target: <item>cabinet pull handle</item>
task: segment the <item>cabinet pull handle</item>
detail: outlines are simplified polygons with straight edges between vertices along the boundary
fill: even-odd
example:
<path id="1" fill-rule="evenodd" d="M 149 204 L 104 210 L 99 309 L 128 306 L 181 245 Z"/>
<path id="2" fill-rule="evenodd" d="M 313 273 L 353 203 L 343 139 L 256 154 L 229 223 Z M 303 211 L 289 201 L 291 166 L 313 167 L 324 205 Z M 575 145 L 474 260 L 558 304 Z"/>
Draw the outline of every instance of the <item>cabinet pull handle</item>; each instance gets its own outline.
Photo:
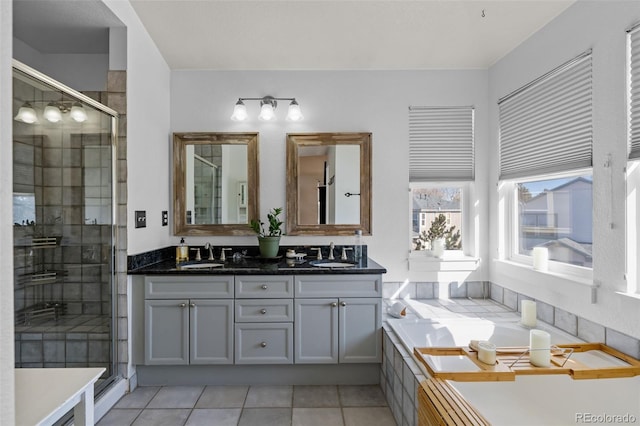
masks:
<path id="1" fill-rule="evenodd" d="M 265 342 L 263 342 L 259 345 L 263 348 L 267 347 L 267 343 Z"/>
<path id="2" fill-rule="evenodd" d="M 263 315 L 267 313 L 267 310 L 263 308 L 260 312 L 262 313 L 260 314 L 264 314 Z"/>
<path id="3" fill-rule="evenodd" d="M 265 284 L 264 284 L 260 287 L 264 290 L 267 290 L 268 288 L 269 287 Z"/>
<path id="4" fill-rule="evenodd" d="M 344 301 L 339 304 L 344 307 L 347 306 L 346 301 L 345 303 Z"/>
<path id="5" fill-rule="evenodd" d="M 179 307 L 184 308 L 186 307 L 186 303 L 182 303 L 178 305 Z"/>
<path id="6" fill-rule="evenodd" d="M 191 302 L 189 306 L 192 307 L 196 307 L 196 304 L 192 302 L 192 304 Z"/>
<path id="7" fill-rule="evenodd" d="M 338 303 L 337 305 L 337 302 L 333 302 L 329 305 L 332 307 L 337 307 Z"/>

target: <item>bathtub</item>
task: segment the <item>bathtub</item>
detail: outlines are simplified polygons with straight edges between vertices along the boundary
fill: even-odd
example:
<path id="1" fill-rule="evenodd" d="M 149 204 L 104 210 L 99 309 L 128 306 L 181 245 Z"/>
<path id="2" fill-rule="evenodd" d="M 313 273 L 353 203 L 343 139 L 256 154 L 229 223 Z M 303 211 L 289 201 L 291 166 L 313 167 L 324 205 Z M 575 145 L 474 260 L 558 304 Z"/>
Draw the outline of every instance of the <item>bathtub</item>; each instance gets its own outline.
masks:
<path id="1" fill-rule="evenodd" d="M 528 425 L 571 425 L 591 423 L 640 424 L 640 377 L 590 380 L 575 380 L 567 375 L 524 375 L 511 382 L 449 382 L 493 425 L 523 426 Z M 517 319 L 509 319 L 493 321 L 481 319 L 456 319 L 439 320 L 429 319 L 388 319 L 388 323 L 412 357 L 414 347 L 434 347 L 467 346 L 470 340 L 488 340 L 499 346 L 529 346 L 529 330 L 520 325 Z M 586 352 L 571 355 L 582 362 L 594 366 L 620 363 L 616 358 Z M 576 337 L 540 322 L 537 327 L 550 333 L 552 344 L 582 342 Z M 455 366 L 462 371 L 474 365 L 467 359 L 460 357 L 438 357 L 443 360 L 441 364 L 436 363 L 437 369 L 447 370 Z M 417 361 L 424 375 L 428 374 L 422 363 Z"/>

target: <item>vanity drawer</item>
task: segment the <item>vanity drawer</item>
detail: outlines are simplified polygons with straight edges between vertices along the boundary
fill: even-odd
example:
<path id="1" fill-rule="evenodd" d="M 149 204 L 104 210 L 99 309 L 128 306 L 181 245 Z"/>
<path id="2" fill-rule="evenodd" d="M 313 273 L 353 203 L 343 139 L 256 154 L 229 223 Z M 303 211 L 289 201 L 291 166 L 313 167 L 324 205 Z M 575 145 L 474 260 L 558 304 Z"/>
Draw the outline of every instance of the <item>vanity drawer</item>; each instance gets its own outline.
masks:
<path id="1" fill-rule="evenodd" d="M 145 299 L 179 299 L 194 298 L 221 299 L 234 297 L 234 276 L 230 275 L 227 276 L 217 275 L 215 276 L 194 276 L 190 277 L 180 276 L 146 276 L 144 281 L 145 289 Z"/>
<path id="2" fill-rule="evenodd" d="M 299 297 L 312 298 L 317 297 L 321 298 L 330 297 L 382 297 L 382 279 L 380 275 L 357 274 L 331 275 L 321 275 L 299 275 L 295 277 L 295 298 Z"/>
<path id="3" fill-rule="evenodd" d="M 237 323 L 235 326 L 235 364 L 293 364 L 293 323 Z"/>
<path id="4" fill-rule="evenodd" d="M 235 301 L 235 322 L 293 322 L 293 299 L 242 299 Z"/>
<path id="5" fill-rule="evenodd" d="M 251 276 L 235 276 L 235 288 L 236 298 L 292 298 L 294 293 L 293 290 L 293 275 L 283 276 L 265 275 L 263 276 L 257 275 Z"/>

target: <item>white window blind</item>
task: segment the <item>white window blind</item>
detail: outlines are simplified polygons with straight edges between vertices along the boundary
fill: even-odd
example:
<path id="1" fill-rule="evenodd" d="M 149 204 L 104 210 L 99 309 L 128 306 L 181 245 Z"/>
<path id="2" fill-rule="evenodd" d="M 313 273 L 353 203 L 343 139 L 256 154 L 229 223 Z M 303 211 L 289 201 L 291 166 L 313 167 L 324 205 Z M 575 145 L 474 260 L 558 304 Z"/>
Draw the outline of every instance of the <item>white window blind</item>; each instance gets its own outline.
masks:
<path id="1" fill-rule="evenodd" d="M 474 107 L 432 107 L 410 106 L 409 111 L 409 163 L 410 181 L 414 182 L 429 181 L 443 181 L 474 180 Z"/>
<path id="2" fill-rule="evenodd" d="M 628 89 L 629 115 L 628 119 L 629 145 L 629 159 L 640 159 L 640 25 L 637 25 L 629 31 L 628 39 L 629 59 L 629 74 Z"/>
<path id="3" fill-rule="evenodd" d="M 500 152 L 500 179 L 508 179 L 574 170 L 592 166 L 592 59 L 590 50 L 584 53 L 499 100 Z"/>

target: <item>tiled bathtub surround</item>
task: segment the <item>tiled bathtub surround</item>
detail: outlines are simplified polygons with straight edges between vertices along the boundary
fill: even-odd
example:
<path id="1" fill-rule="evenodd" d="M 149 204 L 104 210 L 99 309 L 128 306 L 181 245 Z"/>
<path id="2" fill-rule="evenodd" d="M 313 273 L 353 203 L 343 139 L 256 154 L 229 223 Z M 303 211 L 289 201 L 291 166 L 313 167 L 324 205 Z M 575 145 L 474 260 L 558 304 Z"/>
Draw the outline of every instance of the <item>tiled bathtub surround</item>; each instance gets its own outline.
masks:
<path id="1" fill-rule="evenodd" d="M 471 297 L 444 299 L 431 298 L 421 299 L 413 295 L 438 294 L 438 286 L 447 284 L 439 283 L 415 283 L 403 286 L 398 283 L 385 283 L 383 291 L 386 298 L 394 294 L 403 296 L 384 300 L 383 317 L 387 321 L 386 308 L 401 298 L 407 307 L 407 318 L 477 318 L 518 317 L 520 301 L 529 298 L 492 283 L 466 283 L 465 292 L 476 292 L 479 288 L 490 289 L 490 298 L 469 298 Z M 385 322 L 383 326 L 383 359 L 380 375 L 380 385 L 384 392 L 389 406 L 398 425 L 407 426 L 417 425 L 416 411 L 417 407 L 417 392 L 422 381 L 427 380 L 411 354 L 407 351 L 391 328 Z M 602 342 L 635 358 L 640 358 L 640 340 L 631 337 L 545 303 L 536 300 L 538 320 L 552 325 L 583 340 L 591 342 Z M 456 283 L 457 291 L 462 287 Z"/>
<path id="2" fill-rule="evenodd" d="M 401 299 L 410 302 L 418 300 L 423 303 L 416 304 L 417 314 L 427 318 L 442 315 L 449 315 L 452 310 L 461 313 L 476 313 L 483 317 L 483 309 L 497 309 L 488 305 L 481 308 L 477 307 L 470 307 L 469 302 L 462 301 L 469 298 L 477 301 L 483 299 L 490 299 L 506 307 L 511 312 L 520 313 L 521 300 L 535 300 L 525 295 L 520 294 L 493 283 L 477 281 L 460 283 L 416 282 L 401 283 L 393 282 L 385 282 L 383 286 L 383 299 Z M 635 358 L 640 358 L 640 340 L 606 327 L 544 302 L 536 300 L 537 319 L 556 327 L 583 340 L 593 342 L 602 342 Z M 446 310 L 438 309 L 430 311 L 427 308 L 429 299 L 437 300 L 434 306 L 441 306 L 450 305 Z M 441 286 L 449 286 L 447 293 L 450 299 L 438 299 L 439 291 Z"/>
<path id="3" fill-rule="evenodd" d="M 418 424 L 416 411 L 417 407 L 417 394 L 421 382 L 426 379 L 413 357 L 402 344 L 391 328 L 385 323 L 383 327 L 383 361 L 381 366 L 380 385 L 384 392 L 389 406 L 398 425 L 405 426 L 413 426 Z M 489 299 L 443 299 L 411 300 L 407 299 L 403 301 L 407 306 L 407 318 L 456 318 L 467 317 L 480 318 L 513 317 L 515 313 L 507 307 L 499 304 Z M 384 312 L 388 306 L 397 300 L 385 300 Z M 383 313 L 385 320 L 389 317 Z"/>
<path id="4" fill-rule="evenodd" d="M 640 359 L 640 340 L 604 326 L 600 325 L 574 314 L 540 301 L 536 301 L 538 319 L 544 322 L 552 325 L 568 333 L 576 336 L 583 340 L 593 342 L 602 342 L 624 353 L 637 359 Z M 519 311 L 520 304 L 521 300 L 535 300 L 523 295 L 512 291 L 492 283 L 491 286 L 491 299 L 506 306 L 514 311 Z"/>

